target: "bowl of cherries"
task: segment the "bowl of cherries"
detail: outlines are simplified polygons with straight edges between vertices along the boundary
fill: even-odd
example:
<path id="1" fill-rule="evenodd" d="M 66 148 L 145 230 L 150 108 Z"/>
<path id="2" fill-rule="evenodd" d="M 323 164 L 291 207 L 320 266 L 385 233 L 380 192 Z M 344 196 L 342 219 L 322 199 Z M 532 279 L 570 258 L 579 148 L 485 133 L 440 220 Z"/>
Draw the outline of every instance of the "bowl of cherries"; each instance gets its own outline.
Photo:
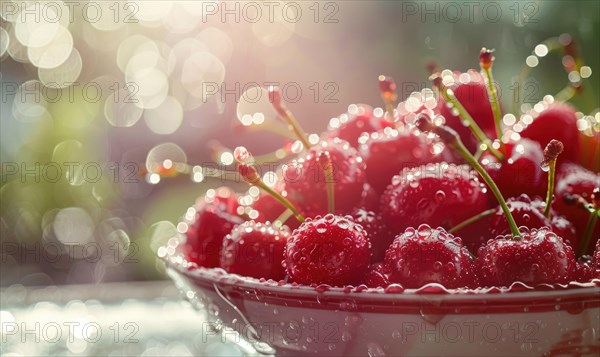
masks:
<path id="1" fill-rule="evenodd" d="M 492 77 L 493 53 L 484 48 L 479 57 L 480 71 L 456 72 L 431 67 L 432 88 L 411 94 L 404 102 L 397 103 L 396 84 L 390 77 L 380 76 L 379 85 L 385 108 L 375 109 L 367 105 L 351 105 L 348 112 L 333 120 L 318 140 L 309 140 L 275 87 L 269 88 L 270 100 L 281 120 L 289 126 L 302 150 L 278 167 L 277 180 L 268 184 L 260 176 L 257 161 L 244 146 L 234 150 L 238 176 L 252 187 L 245 195 L 224 187 L 209 190 L 183 217 L 179 235 L 158 251 L 170 275 L 192 305 L 207 312 L 207 321 L 202 327 L 204 333 L 220 333 L 247 352 L 278 355 L 437 356 L 584 356 L 600 354 L 600 115 L 585 117 L 566 101 L 565 93 L 575 94 L 581 89 L 573 82 L 564 93 L 545 99 L 517 117 L 503 112 Z"/>

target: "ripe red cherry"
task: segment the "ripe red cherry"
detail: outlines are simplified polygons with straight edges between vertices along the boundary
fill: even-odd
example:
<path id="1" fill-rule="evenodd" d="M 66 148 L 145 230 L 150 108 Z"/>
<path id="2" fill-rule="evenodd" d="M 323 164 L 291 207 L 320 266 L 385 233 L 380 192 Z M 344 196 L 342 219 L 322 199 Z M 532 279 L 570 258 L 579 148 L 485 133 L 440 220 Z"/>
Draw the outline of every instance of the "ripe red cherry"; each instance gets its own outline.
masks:
<path id="1" fill-rule="evenodd" d="M 517 142 L 512 142 L 505 145 L 507 153 L 506 159 L 502 163 L 498 163 L 492 155 L 485 154 L 482 160 L 482 164 L 496 183 L 505 198 L 516 196 L 525 193 L 531 196 L 545 196 L 547 188 L 547 174 L 542 170 L 541 166 L 544 156 L 542 147 L 536 142 L 527 139 L 523 139 Z"/>
<path id="2" fill-rule="evenodd" d="M 600 240 L 597 240 L 595 250 L 591 260 L 591 266 L 593 267 L 594 271 L 594 278 L 599 278 L 600 280 Z"/>
<path id="3" fill-rule="evenodd" d="M 573 165 L 563 165 L 555 187 L 555 194 L 556 198 L 553 204 L 553 206 L 559 214 L 563 215 L 574 224 L 576 235 L 579 239 L 575 239 L 572 243 L 574 247 L 578 247 L 579 241 L 583 237 L 589 217 L 589 213 L 584 209 L 575 205 L 570 204 L 570 197 L 579 196 L 592 204 L 594 189 L 600 189 L 600 175 L 587 170 L 579 166 Z M 594 246 L 595 242 L 600 236 L 600 220 L 599 220 L 591 237 L 590 248 Z M 587 255 L 592 253 L 588 250 Z"/>
<path id="4" fill-rule="evenodd" d="M 380 199 L 379 195 L 370 185 L 365 183 L 363 186 L 363 191 L 361 197 L 361 202 L 357 207 L 368 211 L 378 212 L 380 207 L 379 203 Z"/>
<path id="5" fill-rule="evenodd" d="M 562 159 L 567 161 L 578 162 L 580 145 L 579 144 L 580 133 L 577 127 L 577 119 L 574 109 L 570 104 L 555 102 L 540 112 L 539 113 L 534 110 L 527 114 L 533 117 L 533 121 L 520 133 L 521 137 L 533 140 L 539 143 L 541 147 L 545 147 L 553 138 L 566 144 L 561 155 Z"/>
<path id="6" fill-rule="evenodd" d="M 473 261 L 468 251 L 462 244 L 461 240 L 448 233 L 442 228 L 433 229 L 429 225 L 423 224 L 416 229 L 408 227 L 401 235 L 397 236 L 386 253 L 384 266 L 390 273 L 390 282 L 398 283 L 407 288 L 418 288 L 429 283 L 438 283 L 447 288 L 472 287 L 476 285 L 473 269 Z"/>
<path id="7" fill-rule="evenodd" d="M 361 225 L 367 233 L 371 243 L 372 249 L 372 261 L 375 262 L 383 261 L 386 251 L 394 239 L 394 235 L 385 225 L 381 216 L 371 211 L 358 208 L 351 215 L 356 223 Z"/>
<path id="8" fill-rule="evenodd" d="M 292 281 L 302 284 L 328 284 L 334 286 L 352 285 L 360 280 L 368 268 L 371 258 L 371 246 L 365 230 L 348 216 L 344 217 L 329 214 L 323 217 L 318 216 L 314 219 L 307 218 L 305 222 L 291 234 L 284 251 L 284 264 L 287 272 Z"/>
<path id="9" fill-rule="evenodd" d="M 600 172 L 600 132 L 589 132 L 590 135 L 584 134 L 580 134 L 580 156 L 578 161 L 581 165 L 587 169 L 597 173 Z"/>
<path id="10" fill-rule="evenodd" d="M 216 207 L 222 211 L 234 215 L 239 215 L 238 209 L 240 206 L 239 199 L 238 195 L 229 188 L 224 186 L 216 189 L 209 189 L 204 196 L 198 199 L 196 203 L 197 207 L 201 207 L 206 204 L 212 205 Z"/>
<path id="11" fill-rule="evenodd" d="M 366 273 L 361 283 L 368 287 L 373 288 L 383 287 L 384 288 L 391 284 L 385 267 L 383 263 L 380 262 L 378 263 L 371 264 Z"/>
<path id="12" fill-rule="evenodd" d="M 484 79 L 478 71 L 470 70 L 467 73 L 453 72 L 454 84 L 445 86 L 453 91 L 454 95 L 483 131 L 491 138 L 496 138 L 493 114 Z M 477 139 L 473 136 L 469 127 L 464 125 L 462 121 L 455 111 L 447 104 L 443 97 L 439 97 L 438 104 L 436 109 L 446 120 L 446 124 L 456 131 L 459 135 L 464 144 L 471 152 L 475 152 L 479 144 Z"/>
<path id="13" fill-rule="evenodd" d="M 490 227 L 494 216 L 487 216 L 483 217 L 478 220 L 455 232 L 452 233 L 461 238 L 464 246 L 466 246 L 470 252 L 476 253 L 480 247 L 484 245 L 489 239 L 490 235 Z"/>
<path id="14" fill-rule="evenodd" d="M 551 219 L 546 218 L 543 213 L 545 207 L 545 203 L 539 196 L 532 199 L 527 194 L 523 194 L 517 197 L 512 197 L 506 200 L 507 205 L 517 225 L 532 228 L 548 227 L 573 248 L 573 241 L 576 240 L 575 230 L 573 226 L 567 219 L 562 216 L 558 216 L 554 210 L 552 210 L 553 215 Z M 490 236 L 494 237 L 509 234 L 510 229 L 502 208 L 498 206 L 496 212 L 491 218 L 488 231 Z"/>
<path id="15" fill-rule="evenodd" d="M 335 193 L 335 211 L 346 214 L 360 203 L 365 181 L 365 164 L 356 151 L 347 142 L 337 139 L 333 139 L 314 146 L 306 155 L 284 166 L 283 178 L 285 182 L 285 187 L 288 194 L 288 199 L 294 203 L 305 217 L 314 217 L 328 212 L 327 191 L 327 179 L 321 164 L 318 159 L 322 152 L 328 152 L 333 166 L 333 177 Z"/>
<path id="16" fill-rule="evenodd" d="M 390 122 L 382 117 L 375 117 L 373 114 L 373 108 L 365 104 L 349 105 L 348 113 L 344 114 L 337 118 L 331 120 L 328 127 L 328 136 L 331 138 L 338 138 L 346 141 L 353 147 L 358 148 L 358 139 L 362 133 L 372 133 L 393 125 Z"/>
<path id="17" fill-rule="evenodd" d="M 223 238 L 231 231 L 234 226 L 243 222 L 241 218 L 236 215 L 237 205 L 236 195 L 229 191 L 226 196 L 222 190 L 215 195 L 209 195 L 202 200 L 195 208 L 196 212 L 193 219 L 189 223 L 189 227 L 186 233 L 185 240 L 182 246 L 184 253 L 190 261 L 194 262 L 201 266 L 210 268 L 219 266 L 219 253 L 221 249 Z"/>
<path id="18" fill-rule="evenodd" d="M 486 245 L 479 249 L 478 256 L 476 261 L 480 283 L 484 286 L 508 287 L 515 282 L 520 282 L 532 286 L 540 284 L 564 284 L 569 282 L 573 276 L 575 269 L 575 258 L 572 248 L 553 232 L 546 227 L 531 230 L 525 227 L 519 227 L 522 237 L 515 237 L 511 235 L 499 236 L 488 241 Z"/>
<path id="19" fill-rule="evenodd" d="M 589 260 L 589 256 L 585 256 L 577 260 L 573 278 L 572 280 L 578 282 L 585 283 L 590 281 L 596 277 L 600 276 L 596 270 L 591 260 Z"/>
<path id="20" fill-rule="evenodd" d="M 433 227 L 441 227 L 448 229 L 477 214 L 489 208 L 486 190 L 477 177 L 477 173 L 465 165 L 441 164 L 437 163 L 410 169 L 405 169 L 393 179 L 391 184 L 382 196 L 381 214 L 388 227 L 395 233 L 401 232 L 410 227 L 416 227 L 421 224 L 427 224 Z"/>
<path id="21" fill-rule="evenodd" d="M 442 150 L 442 147 L 435 147 L 433 143 L 427 139 L 422 135 L 416 135 L 411 131 L 404 129 L 399 131 L 395 130 L 390 130 L 374 133 L 367 137 L 364 144 L 361 147 L 361 153 L 367 166 L 366 173 L 366 177 L 367 181 L 378 193 L 382 193 L 390 183 L 393 176 L 396 175 L 406 167 L 413 167 L 429 163 L 433 163 L 441 161 L 443 157 L 435 152 Z"/>
<path id="22" fill-rule="evenodd" d="M 290 234 L 289 230 L 285 227 L 281 229 L 277 229 L 268 223 L 265 224 L 252 221 L 247 221 L 237 226 L 224 238 L 220 258 L 220 266 L 228 272 L 236 274 L 258 278 L 280 280 L 285 277 L 285 270 L 282 265 L 283 253 L 286 244 Z"/>
<path id="23" fill-rule="evenodd" d="M 284 213 L 286 209 L 276 198 L 262 191 L 250 207 L 258 213 L 254 221 L 262 223 L 273 222 L 280 217 L 280 215 Z M 285 221 L 285 225 L 289 227 L 292 230 L 298 227 L 301 223 L 292 215 Z M 284 196 L 288 196 L 285 190 L 275 189 Z"/>

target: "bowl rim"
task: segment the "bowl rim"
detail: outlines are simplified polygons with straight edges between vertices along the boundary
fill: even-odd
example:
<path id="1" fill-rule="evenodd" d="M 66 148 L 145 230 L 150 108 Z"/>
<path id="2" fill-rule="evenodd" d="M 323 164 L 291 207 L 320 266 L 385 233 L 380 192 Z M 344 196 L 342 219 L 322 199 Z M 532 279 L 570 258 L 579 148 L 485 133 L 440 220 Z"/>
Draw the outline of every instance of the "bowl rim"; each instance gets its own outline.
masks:
<path id="1" fill-rule="evenodd" d="M 600 279 L 594 279 L 588 283 L 571 282 L 567 285 L 551 285 L 545 284 L 534 287 L 527 286 L 521 283 L 516 283 L 507 288 L 447 289 L 439 284 L 428 284 L 418 289 L 404 289 L 400 291 L 387 291 L 383 288 L 358 288 L 349 289 L 341 287 L 332 287 L 324 285 L 318 287 L 260 279 L 229 273 L 221 268 L 208 268 L 199 266 L 195 263 L 187 261 L 183 255 L 177 254 L 158 255 L 163 261 L 168 269 L 174 270 L 180 274 L 207 288 L 213 288 L 217 287 L 228 290 L 259 292 L 265 295 L 278 296 L 282 298 L 306 298 L 310 299 L 321 298 L 368 300 L 372 302 L 400 301 L 407 302 L 437 301 L 470 302 L 482 303 L 482 300 L 490 303 L 504 301 L 526 301 L 533 298 L 535 302 L 550 301 L 560 301 L 589 299 L 594 305 L 600 306 Z"/>

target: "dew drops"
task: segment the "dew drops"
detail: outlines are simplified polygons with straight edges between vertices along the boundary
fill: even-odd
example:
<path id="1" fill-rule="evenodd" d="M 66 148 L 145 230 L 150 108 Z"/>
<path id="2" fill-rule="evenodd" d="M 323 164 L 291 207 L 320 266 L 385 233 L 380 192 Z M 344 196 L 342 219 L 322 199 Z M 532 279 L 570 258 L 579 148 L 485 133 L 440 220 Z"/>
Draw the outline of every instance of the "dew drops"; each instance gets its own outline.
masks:
<path id="1" fill-rule="evenodd" d="M 327 232 L 328 226 L 327 228 L 327 224 L 321 222 L 316 225 L 316 230 L 317 232 L 322 234 Z"/>
<path id="2" fill-rule="evenodd" d="M 234 155 L 235 160 L 241 163 L 247 163 L 247 162 L 251 157 L 250 153 L 249 152 L 245 147 L 241 146 L 235 148 L 233 155 Z"/>
<path id="3" fill-rule="evenodd" d="M 348 229 L 350 226 L 350 222 L 346 220 L 340 220 L 337 222 L 337 226 L 342 229 Z"/>
<path id="4" fill-rule="evenodd" d="M 446 196 L 445 192 L 441 190 L 438 190 L 435 194 L 435 198 L 437 202 L 443 202 L 445 200 Z"/>

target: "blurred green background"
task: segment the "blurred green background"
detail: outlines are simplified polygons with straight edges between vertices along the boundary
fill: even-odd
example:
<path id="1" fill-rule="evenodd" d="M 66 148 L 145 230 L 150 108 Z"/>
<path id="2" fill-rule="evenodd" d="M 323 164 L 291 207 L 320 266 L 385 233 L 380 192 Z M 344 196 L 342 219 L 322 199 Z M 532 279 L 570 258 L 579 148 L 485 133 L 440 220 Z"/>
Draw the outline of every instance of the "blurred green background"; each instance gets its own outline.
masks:
<path id="1" fill-rule="evenodd" d="M 210 178 L 199 184 L 185 176 L 159 180 L 151 173 L 153 165 L 167 159 L 198 165 L 216 161 L 226 169 L 233 159 L 225 148 L 244 144 L 257 155 L 279 149 L 286 141 L 271 132 L 240 128 L 243 115 L 262 110 L 267 123 L 275 118 L 264 97 L 254 102 L 241 98 L 245 90 L 275 82 L 287 89 L 288 105 L 308 132 L 318 133 L 325 129 L 329 119 L 344 113 L 351 102 L 381 106 L 376 77 L 382 73 L 396 78 L 401 99 L 413 91 L 429 87 L 426 65 L 432 59 L 444 68 L 462 71 L 477 67 L 480 47 L 496 48 L 495 78 L 501 85 L 501 99 L 506 110 L 538 102 L 545 94 L 555 95 L 569 83 L 558 53 L 548 53 L 530 73 L 526 83 L 515 79 L 539 43 L 569 32 L 579 49 L 583 64 L 600 72 L 600 4 L 596 1 L 516 1 L 466 2 L 324 1 L 278 2 L 271 16 L 263 2 L 135 1 L 76 2 L 69 7 L 57 0 L 54 4 L 3 0 L 0 15 L 1 123 L 0 150 L 2 165 L 0 228 L 2 247 L 0 285 L 36 285 L 158 279 L 164 278 L 161 263 L 156 261 L 155 249 L 175 234 L 177 221 L 200 194 L 224 183 Z M 583 81 L 583 91 L 570 101 L 586 116 L 598 109 L 600 78 L 596 72 Z M 234 14 L 222 15 L 225 8 Z"/>

